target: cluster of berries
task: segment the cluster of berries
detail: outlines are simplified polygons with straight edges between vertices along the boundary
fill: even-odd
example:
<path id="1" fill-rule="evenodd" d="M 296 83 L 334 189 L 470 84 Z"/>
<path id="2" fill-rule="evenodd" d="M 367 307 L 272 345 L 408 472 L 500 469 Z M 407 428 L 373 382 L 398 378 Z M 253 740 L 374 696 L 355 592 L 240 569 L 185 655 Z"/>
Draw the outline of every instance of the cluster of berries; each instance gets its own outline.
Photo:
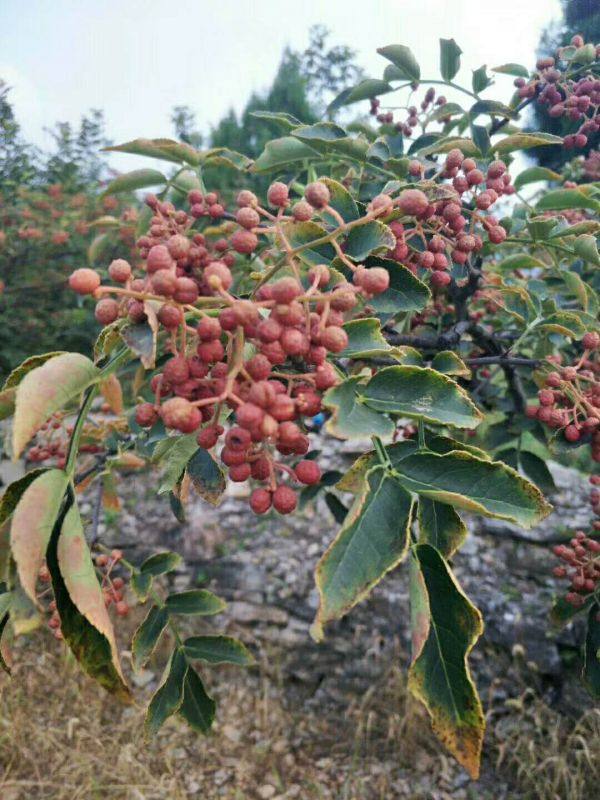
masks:
<path id="1" fill-rule="evenodd" d="M 91 223 L 94 218 L 119 208 L 119 201 L 113 197 L 103 198 L 98 209 L 96 201 L 82 193 L 72 195 L 65 192 L 60 184 L 53 184 L 35 191 L 21 191 L 15 204 L 4 204 L 0 195 L 0 222 L 3 228 L 0 245 L 15 238 L 27 242 L 37 242 L 62 247 L 70 242 L 74 234 L 85 237 L 89 232 Z M 123 224 L 118 231 L 122 242 L 132 237 L 135 228 L 130 224 L 133 209 L 127 209 L 123 214 Z"/>
<path id="2" fill-rule="evenodd" d="M 568 603 L 576 607 L 581 607 L 600 585 L 600 540 L 597 535 L 600 530 L 600 520 L 595 520 L 593 524 L 593 533 L 588 535 L 583 531 L 577 531 L 567 545 L 558 545 L 553 548 L 554 553 L 566 566 L 558 566 L 553 569 L 554 576 L 558 578 L 566 578 L 569 582 L 570 586 L 565 598 Z M 596 516 L 600 516 L 600 491 L 595 487 L 590 493 L 590 503 Z M 592 486 L 596 487 L 600 486 L 600 475 L 594 475 L 589 478 Z"/>
<path id="3" fill-rule="evenodd" d="M 291 205 L 288 187 L 277 181 L 268 188 L 267 201 L 275 213 L 262 208 L 253 192 L 243 191 L 238 194 L 234 229 L 228 237 L 213 241 L 194 226 L 228 214 L 215 193 L 189 192 L 190 214 L 152 196 L 146 201 L 153 211 L 148 233 L 136 241 L 144 272 L 137 278 L 130 263 L 120 258 L 111 263 L 107 272 L 115 285 L 101 285 L 100 274 L 87 268 L 76 270 L 69 279 L 70 287 L 80 294 L 92 294 L 97 298 L 96 319 L 105 326 L 124 316 L 138 324 L 152 314 L 166 333 L 164 348 L 172 356 L 150 382 L 155 401 L 142 403 L 136 409 L 136 423 L 148 429 L 160 419 L 168 429 L 188 434 L 197 431 L 199 445 L 211 450 L 226 432 L 220 421 L 232 409 L 235 423 L 226 435 L 221 457 L 233 481 L 260 480 L 267 486 L 255 491 L 250 502 L 253 509 L 262 514 L 271 506 L 285 514 L 296 506 L 296 492 L 279 479 L 283 476 L 305 485 L 319 481 L 320 472 L 316 463 L 305 459 L 293 469 L 274 459 L 274 451 L 287 456 L 305 456 L 310 446 L 301 418 L 311 418 L 321 411 L 321 393 L 338 383 L 338 374 L 328 358 L 346 349 L 349 340 L 343 326 L 348 312 L 355 312 L 389 287 L 389 272 L 381 267 L 368 268 L 350 261 L 336 242 L 338 254 L 352 273 L 352 281 L 341 280 L 325 265 L 312 266 L 306 276 L 289 243 L 284 223 L 304 222 L 319 214 L 335 220 L 343 231 L 344 221 L 330 204 L 330 190 L 323 181 L 307 185 L 303 198 Z M 236 260 L 258 249 L 260 236 L 273 237 L 291 275 L 260 285 L 250 297 L 241 299 L 231 294 Z M 365 222 L 411 205 L 411 189 L 394 200 L 388 195 L 379 195 L 368 205 Z"/>
<path id="4" fill-rule="evenodd" d="M 426 92 L 423 100 L 420 105 L 420 110 L 414 105 L 406 108 L 407 116 L 405 120 L 394 123 L 394 116 L 393 111 L 389 110 L 384 112 L 380 110 L 380 100 L 377 98 L 370 98 L 370 114 L 375 117 L 379 123 L 390 125 L 394 124 L 397 131 L 409 139 L 421 120 L 425 126 L 427 120 L 427 115 L 431 113 L 430 109 L 433 104 L 439 108 L 445 105 L 447 101 L 445 97 L 441 95 L 436 98 L 436 94 L 434 89 L 430 87 Z M 443 123 L 449 121 L 450 117 L 445 117 L 438 120 Z"/>
<path id="5" fill-rule="evenodd" d="M 56 412 L 42 425 L 35 437 L 35 443 L 30 446 L 25 456 L 26 460 L 31 463 L 37 463 L 54 460 L 57 468 L 61 469 L 65 467 L 68 442 L 68 437 L 72 431 L 72 427 L 65 427 L 62 412 Z"/>
<path id="6" fill-rule="evenodd" d="M 94 557 L 94 561 L 96 568 L 100 574 L 102 591 L 105 605 L 107 608 L 114 605 L 115 612 L 119 616 L 124 617 L 128 615 L 130 608 L 125 599 L 126 579 L 122 576 L 114 576 L 113 573 L 118 566 L 123 556 L 122 550 L 114 549 L 108 554 L 100 554 Z"/>
<path id="7" fill-rule="evenodd" d="M 34 441 L 26 452 L 25 458 L 30 464 L 51 463 L 57 468 L 62 470 L 65 466 L 70 438 L 73 432 L 73 426 L 65 423 L 64 415 L 60 412 L 56 412 L 42 425 L 36 434 Z M 102 443 L 104 428 L 96 423 L 85 425 L 82 434 L 82 441 L 79 448 L 81 453 L 96 454 L 104 452 L 105 448 Z M 104 414 L 109 410 L 105 403 L 100 410 Z"/>
<path id="8" fill-rule="evenodd" d="M 483 232 L 491 243 L 500 244 L 505 240 L 507 233 L 495 217 L 486 213 L 501 196 L 515 193 L 506 165 L 500 160 L 490 163 L 485 172 L 478 167 L 474 159 L 464 157 L 460 150 L 454 148 L 448 154 L 441 173 L 442 177 L 452 181 L 444 186 L 447 190 L 443 199 L 431 202 L 420 189 L 405 190 L 399 198 L 398 207 L 405 214 L 416 218 L 417 222 L 407 230 L 400 220 L 389 224 L 396 238 L 396 244 L 387 256 L 402 263 L 421 277 L 430 274 L 430 284 L 439 290 L 452 282 L 449 270 L 454 265 L 465 265 L 471 255 L 479 252 L 484 246 Z M 425 167 L 416 159 L 409 166 L 410 175 L 421 178 Z M 417 246 L 412 248 L 411 239 Z"/>
<path id="9" fill-rule="evenodd" d="M 514 83 L 517 88 L 519 97 L 526 99 L 537 97 L 538 101 L 548 107 L 550 116 L 556 118 L 564 118 L 570 121 L 581 123 L 576 132 L 564 137 L 564 146 L 568 149 L 585 147 L 590 135 L 600 131 L 600 80 L 591 73 L 581 75 L 577 68 L 578 78 L 569 79 L 565 73 L 571 66 L 571 60 L 576 53 L 575 48 L 581 53 L 582 58 L 577 58 L 577 67 L 583 62 L 588 64 L 600 58 L 600 45 L 587 45 L 579 34 L 572 38 L 570 48 L 559 48 L 556 57 L 541 57 L 536 64 L 537 74 L 528 82 L 523 78 L 517 78 Z"/>
<path id="10" fill-rule="evenodd" d="M 594 331 L 584 334 L 582 341 L 584 353 L 574 365 L 562 367 L 549 373 L 545 380 L 545 386 L 538 391 L 539 406 L 527 406 L 526 413 L 529 418 L 536 419 L 549 427 L 562 430 L 565 438 L 568 442 L 575 443 L 582 440 L 589 441 L 591 445 L 591 454 L 594 461 L 600 462 L 600 364 L 596 357 L 600 344 L 600 335 Z"/>

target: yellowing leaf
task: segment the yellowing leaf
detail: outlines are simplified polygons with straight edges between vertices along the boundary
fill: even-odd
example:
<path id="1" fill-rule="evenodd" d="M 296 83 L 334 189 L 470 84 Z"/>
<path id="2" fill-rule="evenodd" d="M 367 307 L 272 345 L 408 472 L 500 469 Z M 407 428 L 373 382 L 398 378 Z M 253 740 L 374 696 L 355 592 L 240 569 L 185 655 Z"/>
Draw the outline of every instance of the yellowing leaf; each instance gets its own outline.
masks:
<path id="1" fill-rule="evenodd" d="M 13 454 L 16 460 L 26 444 L 42 425 L 55 411 L 59 410 L 76 397 L 98 378 L 99 370 L 89 359 L 79 353 L 66 353 L 52 358 L 40 366 L 27 373 L 18 386 L 16 395 L 13 431 Z"/>
<path id="2" fill-rule="evenodd" d="M 374 467 L 367 475 L 361 495 L 357 497 L 347 516 L 342 528 L 319 562 L 316 569 L 316 582 L 320 598 L 319 609 L 311 632 L 317 640 L 323 637 L 323 624 L 342 616 L 365 597 L 387 572 L 397 566 L 406 554 L 413 509 L 413 498 L 383 467 Z"/>
<path id="3" fill-rule="evenodd" d="M 57 607 L 61 621 L 61 627 L 65 640 L 86 672 L 110 692 L 125 700 L 129 700 L 129 691 L 122 672 L 113 628 L 85 537 L 77 505 L 72 505 L 65 516 L 59 535 L 54 534 L 48 552 L 48 566 L 51 573 Z"/>
<path id="4" fill-rule="evenodd" d="M 20 582 L 24 590 L 33 602 L 37 604 L 36 585 L 39 571 L 42 566 L 52 531 L 57 519 L 69 479 L 64 471 L 55 469 L 43 473 L 34 479 L 22 494 L 14 512 L 10 532 L 10 541 L 12 554 L 16 564 Z"/>

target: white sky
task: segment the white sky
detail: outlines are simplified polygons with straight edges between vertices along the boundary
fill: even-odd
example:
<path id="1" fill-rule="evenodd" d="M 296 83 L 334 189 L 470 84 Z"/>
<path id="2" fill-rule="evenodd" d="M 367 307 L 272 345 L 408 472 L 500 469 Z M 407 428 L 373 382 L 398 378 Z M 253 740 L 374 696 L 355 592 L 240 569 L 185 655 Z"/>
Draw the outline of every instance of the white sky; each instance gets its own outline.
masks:
<path id="1" fill-rule="evenodd" d="M 172 106 L 183 103 L 194 108 L 200 129 L 208 130 L 231 106 L 240 111 L 252 91 L 268 88 L 286 44 L 303 50 L 311 24 L 321 23 L 332 30 L 331 43 L 348 44 L 357 50 L 357 60 L 370 76 L 379 77 L 386 63 L 375 51 L 377 47 L 398 42 L 410 46 L 421 65 L 422 77 L 438 77 L 438 39 L 454 37 L 463 51 L 461 75 L 468 87 L 471 70 L 485 64 L 492 66 L 511 61 L 532 66 L 541 29 L 550 21 L 561 18 L 558 0 L 231 0 L 0 0 L 0 76 L 13 87 L 12 98 L 26 137 L 43 146 L 50 144 L 42 129 L 57 120 L 75 121 L 91 106 L 104 109 L 109 137 L 116 143 L 137 137 L 172 136 L 169 119 Z M 119 169 L 131 168 L 130 156 L 114 155 L 111 163 Z M 511 79 L 500 78 L 508 98 Z"/>

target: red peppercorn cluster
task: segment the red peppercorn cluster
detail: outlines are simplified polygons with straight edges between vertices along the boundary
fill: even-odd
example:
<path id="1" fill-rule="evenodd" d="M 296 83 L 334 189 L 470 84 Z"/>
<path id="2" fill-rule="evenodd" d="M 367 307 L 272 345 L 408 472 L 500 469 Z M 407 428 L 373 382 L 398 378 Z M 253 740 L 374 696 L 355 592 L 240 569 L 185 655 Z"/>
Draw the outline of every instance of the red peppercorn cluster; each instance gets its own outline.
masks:
<path id="1" fill-rule="evenodd" d="M 517 78 L 514 83 L 517 88 L 519 97 L 526 99 L 537 97 L 538 101 L 549 108 L 549 116 L 556 118 L 564 118 L 570 121 L 581 123 L 575 133 L 564 136 L 564 146 L 568 149 L 586 147 L 589 135 L 600 132 L 600 81 L 590 72 L 578 76 L 576 80 L 568 78 L 565 73 L 570 64 L 566 56 L 574 48 L 580 49 L 587 46 L 582 36 L 577 35 L 572 38 L 570 48 L 559 48 L 555 57 L 541 57 L 536 64 L 536 73 L 531 80 L 527 81 L 523 78 Z M 600 58 L 600 45 L 592 45 L 592 60 Z"/>
<path id="2" fill-rule="evenodd" d="M 275 459 L 274 452 L 286 456 L 305 456 L 309 445 L 302 418 L 311 418 L 321 410 L 321 394 L 338 382 L 337 372 L 327 357 L 341 353 L 349 343 L 343 326 L 347 315 L 389 287 L 389 272 L 381 267 L 367 268 L 348 260 L 340 247 L 338 253 L 352 274 L 352 281 L 341 281 L 324 265 L 313 266 L 306 274 L 294 257 L 283 225 L 300 223 L 322 214 L 344 226 L 344 221 L 330 205 L 330 193 L 326 183 L 319 181 L 307 185 L 303 197 L 292 205 L 287 185 L 277 181 L 269 187 L 266 200 L 275 213 L 261 207 L 252 191 L 238 193 L 236 215 L 228 214 L 215 193 L 204 194 L 195 190 L 189 193 L 190 214 L 152 196 L 145 200 L 153 212 L 148 233 L 136 241 L 144 272 L 138 276 L 128 261 L 116 258 L 107 270 L 115 285 L 103 285 L 97 271 L 79 268 L 70 276 L 70 287 L 80 294 L 92 294 L 98 299 L 95 318 L 105 326 L 125 315 L 132 323 L 144 322 L 151 313 L 164 333 L 164 351 L 172 355 L 150 382 L 155 401 L 138 404 L 135 419 L 145 429 L 162 420 L 166 428 L 188 434 L 198 431 L 198 445 L 211 450 L 225 436 L 221 457 L 233 481 L 259 480 L 267 487 L 252 495 L 251 506 L 260 514 L 272 506 L 281 513 L 289 513 L 296 506 L 296 494 L 281 478 L 305 485 L 319 481 L 320 471 L 312 461 L 302 461 L 293 469 Z M 284 254 L 290 275 L 260 285 L 251 296 L 243 298 L 231 294 L 235 265 L 262 246 L 258 236 L 273 237 Z M 236 218 L 227 237 L 214 240 L 197 230 L 198 221 L 217 219 L 226 215 Z M 406 201 L 406 192 L 394 200 L 389 195 L 379 195 L 369 204 L 365 220 L 385 216 Z M 233 426 L 227 432 L 221 421 L 227 409 L 233 411 Z"/>
<path id="3" fill-rule="evenodd" d="M 35 436 L 35 443 L 30 446 L 25 456 L 26 460 L 31 463 L 39 463 L 54 460 L 57 468 L 64 468 L 66 461 L 66 456 L 68 445 L 68 429 L 64 425 L 63 413 L 56 412 L 41 427 Z"/>
<path id="4" fill-rule="evenodd" d="M 556 556 L 562 560 L 566 566 L 559 566 L 554 568 L 553 573 L 556 577 L 569 579 L 571 589 L 565 596 L 565 600 L 573 606 L 580 607 L 585 603 L 586 597 L 594 592 L 600 580 L 600 541 L 587 537 L 583 531 L 577 531 L 575 536 L 570 541 L 570 546 L 564 545 L 557 545 L 553 550 Z"/>
<path id="5" fill-rule="evenodd" d="M 417 188 L 404 191 L 398 200 L 398 207 L 405 215 L 417 218 L 417 224 L 406 230 L 402 221 L 394 221 L 389 225 L 396 237 L 396 246 L 388 253 L 389 257 L 402 263 L 422 278 L 428 275 L 431 285 L 439 290 L 451 283 L 450 269 L 455 265 L 465 265 L 472 254 L 476 254 L 484 247 L 484 233 L 492 244 L 501 244 L 506 239 L 506 232 L 496 218 L 486 213 L 502 196 L 512 194 L 514 190 L 505 163 L 499 160 L 491 163 L 484 173 L 472 158 L 465 158 L 460 150 L 454 149 L 448 153 L 441 175 L 452 182 L 444 185 L 448 192 L 443 199 L 430 202 L 425 193 Z M 424 168 L 419 161 L 413 161 L 410 167 L 411 174 L 417 176 L 422 174 Z"/>
<path id="6" fill-rule="evenodd" d="M 600 335 L 595 332 L 588 332 L 582 339 L 584 353 L 574 365 L 562 367 L 549 373 L 545 380 L 545 385 L 538 393 L 539 406 L 527 406 L 526 413 L 529 418 L 536 419 L 551 428 L 562 430 L 565 439 L 573 444 L 582 440 L 589 441 L 593 460 L 600 463 L 600 364 L 597 355 L 600 344 Z"/>
<path id="7" fill-rule="evenodd" d="M 73 431 L 73 426 L 66 423 L 64 414 L 56 412 L 39 429 L 31 445 L 25 454 L 25 460 L 32 464 L 44 463 L 61 469 L 65 467 L 70 438 Z M 101 418 L 97 418 L 92 422 L 85 424 L 83 428 L 79 448 L 80 453 L 96 454 L 105 452 L 104 440 L 109 432 L 113 430 L 123 430 L 124 425 L 122 420 L 115 420 L 106 421 Z M 102 414 L 111 411 L 106 403 L 97 410 Z"/>
<path id="8" fill-rule="evenodd" d="M 426 123 L 427 117 L 431 112 L 432 105 L 439 107 L 444 106 L 447 102 L 446 98 L 441 95 L 436 98 L 436 91 L 431 87 L 427 89 L 419 108 L 413 105 L 407 108 L 407 115 L 404 121 L 394 121 L 394 114 L 392 110 L 384 111 L 380 111 L 380 100 L 377 98 L 370 98 L 370 114 L 375 117 L 379 123 L 390 125 L 394 124 L 397 131 L 402 133 L 405 137 L 410 138 L 413 133 L 415 128 L 421 123 Z M 442 117 L 438 120 L 443 123 L 449 121 L 450 117 Z"/>
<path id="9" fill-rule="evenodd" d="M 94 562 L 99 574 L 104 601 L 106 607 L 114 606 L 115 611 L 118 616 L 123 617 L 127 616 L 130 610 L 130 607 L 124 598 L 126 589 L 126 577 L 120 575 L 116 576 L 113 574 L 123 557 L 122 550 L 114 549 L 108 554 L 100 554 L 94 557 Z"/>
<path id="10" fill-rule="evenodd" d="M 589 596 L 595 592 L 600 583 L 600 540 L 592 535 L 588 535 L 583 531 L 577 531 L 567 545 L 558 545 L 553 548 L 553 552 L 564 564 L 553 569 L 554 577 L 567 579 L 570 585 L 570 589 L 565 596 L 565 600 L 570 604 L 576 607 L 581 607 Z M 600 514 L 600 492 L 594 489 L 591 495 L 591 501 L 596 514 Z M 589 479 L 594 486 L 600 484 L 600 476 L 593 476 Z M 600 522 L 594 522 L 594 533 L 600 528 Z"/>

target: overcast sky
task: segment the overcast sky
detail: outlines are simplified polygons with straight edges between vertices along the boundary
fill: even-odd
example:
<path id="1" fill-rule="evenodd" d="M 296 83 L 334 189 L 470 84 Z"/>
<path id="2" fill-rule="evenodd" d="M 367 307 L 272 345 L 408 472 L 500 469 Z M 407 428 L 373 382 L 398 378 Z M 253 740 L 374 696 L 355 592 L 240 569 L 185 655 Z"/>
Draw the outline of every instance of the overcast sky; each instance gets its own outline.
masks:
<path id="1" fill-rule="evenodd" d="M 13 87 L 12 98 L 26 137 L 40 145 L 50 144 L 42 129 L 57 120 L 77 121 L 82 113 L 93 107 L 105 110 L 108 136 L 116 143 L 136 137 L 171 136 L 170 111 L 175 104 L 189 104 L 196 113 L 200 129 L 207 130 L 231 107 L 240 110 L 252 91 L 269 87 L 284 47 L 305 48 L 309 26 L 319 22 L 332 30 L 332 43 L 348 44 L 357 51 L 357 60 L 369 75 L 379 77 L 386 62 L 375 51 L 378 46 L 395 43 L 409 44 L 421 64 L 423 77 L 438 77 L 438 39 L 454 37 L 464 52 L 462 73 L 470 81 L 470 69 L 513 61 L 532 66 L 541 29 L 549 22 L 560 18 L 559 0 L 321 0 L 89 0 L 0 0 L 0 76 Z M 114 155 L 112 164 L 120 168 L 130 168 L 127 156 Z M 506 93 L 510 97 L 510 79 L 503 78 Z"/>

